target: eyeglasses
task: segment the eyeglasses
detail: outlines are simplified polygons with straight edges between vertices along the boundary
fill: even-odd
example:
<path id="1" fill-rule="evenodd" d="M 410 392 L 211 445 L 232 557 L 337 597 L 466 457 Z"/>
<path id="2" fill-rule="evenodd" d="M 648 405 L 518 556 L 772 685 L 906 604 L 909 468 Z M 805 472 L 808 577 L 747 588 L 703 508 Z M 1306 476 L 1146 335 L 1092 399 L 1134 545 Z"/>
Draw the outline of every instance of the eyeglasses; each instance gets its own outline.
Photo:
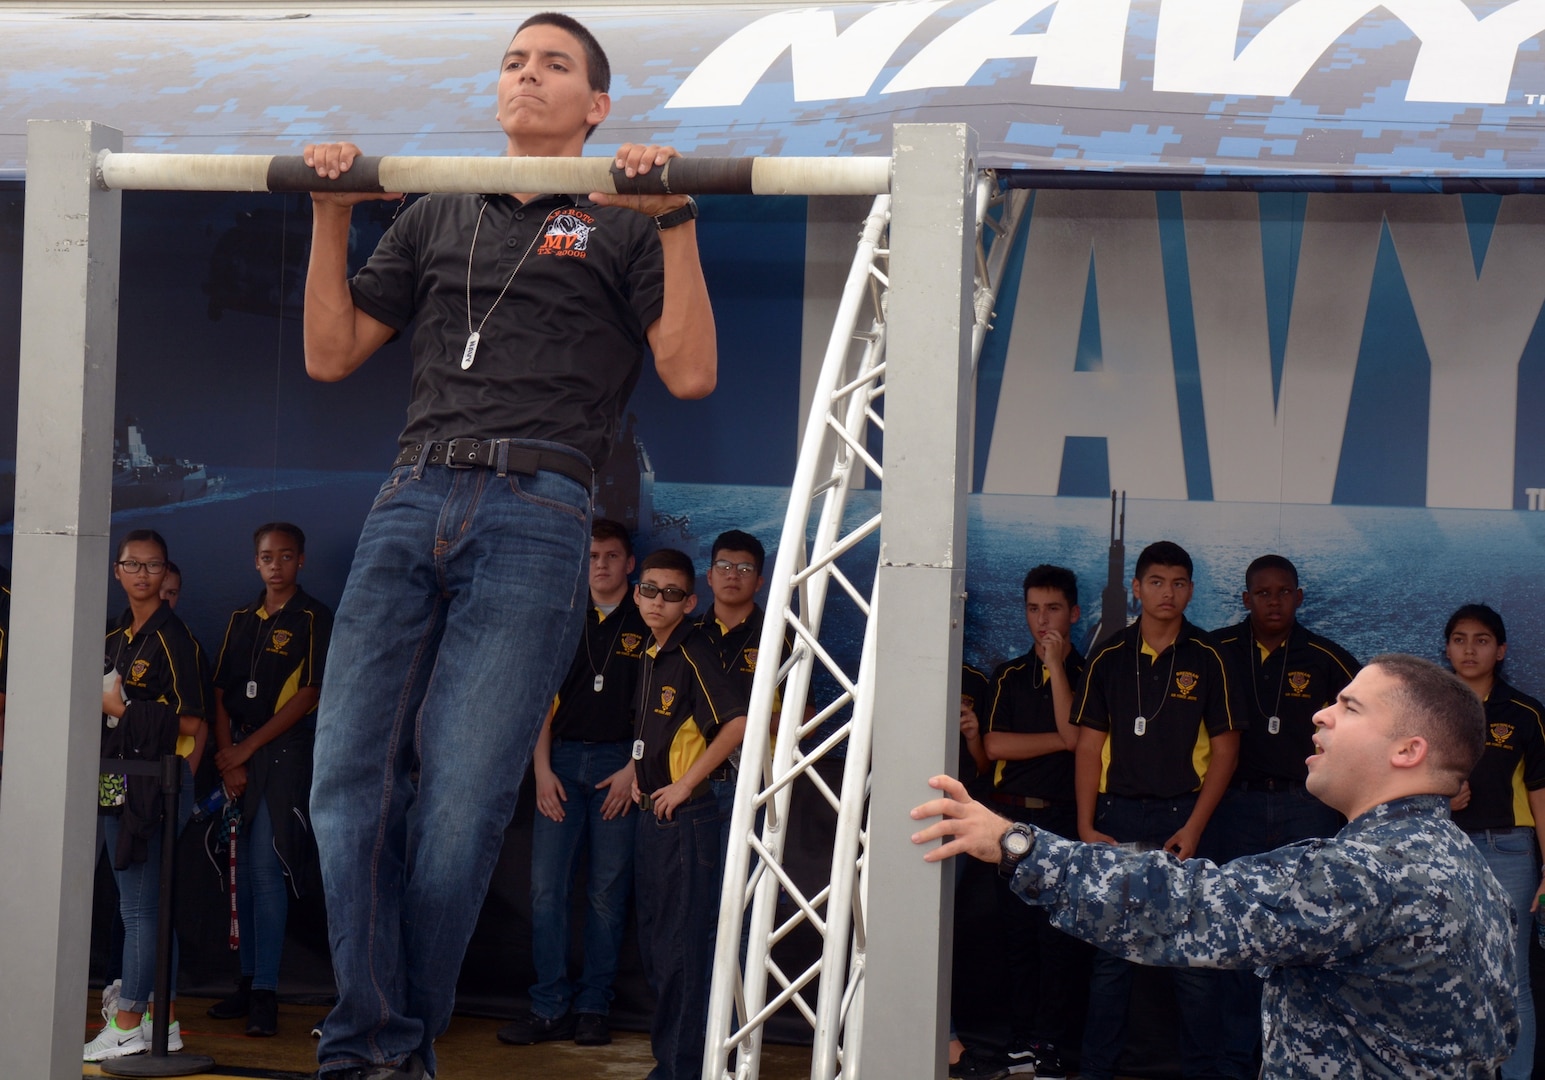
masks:
<path id="1" fill-rule="evenodd" d="M 743 562 L 735 563 L 721 559 L 713 562 L 712 568 L 722 574 L 728 574 L 734 572 L 741 576 L 748 576 L 757 572 L 756 564 L 752 562 Z"/>
<path id="2" fill-rule="evenodd" d="M 638 592 L 646 598 L 651 599 L 658 597 L 669 603 L 680 603 L 689 595 L 687 591 L 675 586 L 668 586 L 662 587 L 650 582 L 640 582 L 637 586 Z"/>
<path id="3" fill-rule="evenodd" d="M 166 563 L 161 560 L 142 561 L 131 559 L 118 560 L 116 565 L 128 574 L 136 574 L 143 570 L 153 576 L 163 573 L 166 568 Z"/>

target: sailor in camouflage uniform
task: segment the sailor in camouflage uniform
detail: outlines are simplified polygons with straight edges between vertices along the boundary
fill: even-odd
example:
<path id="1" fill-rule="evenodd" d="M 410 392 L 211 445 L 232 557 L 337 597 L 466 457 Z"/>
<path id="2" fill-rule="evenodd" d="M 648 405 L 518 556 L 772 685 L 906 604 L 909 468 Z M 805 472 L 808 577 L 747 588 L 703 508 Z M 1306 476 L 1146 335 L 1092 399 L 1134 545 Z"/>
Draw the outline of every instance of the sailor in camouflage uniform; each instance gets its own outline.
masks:
<path id="1" fill-rule="evenodd" d="M 1054 926 L 1140 963 L 1255 970 L 1265 978 L 1263 1076 L 1301 1078 L 1490 1078 L 1517 1040 L 1518 1024 L 1512 989 L 1514 919 L 1506 896 L 1467 837 L 1449 818 L 1447 800 L 1481 756 L 1484 716 L 1468 687 L 1434 665 L 1409 656 L 1378 656 L 1316 719 L 1315 755 L 1310 759 L 1308 789 L 1350 820 L 1333 839 L 1311 839 L 1219 867 L 1203 859 L 1179 862 L 1165 852 L 1128 853 L 1109 845 L 1077 843 L 999 818 L 946 776 L 929 781 L 950 796 L 917 807 L 912 817 L 944 816 L 912 837 L 916 843 L 955 837 L 924 856 L 932 862 L 963 852 L 998 863 L 1025 902 L 1047 907 Z"/>

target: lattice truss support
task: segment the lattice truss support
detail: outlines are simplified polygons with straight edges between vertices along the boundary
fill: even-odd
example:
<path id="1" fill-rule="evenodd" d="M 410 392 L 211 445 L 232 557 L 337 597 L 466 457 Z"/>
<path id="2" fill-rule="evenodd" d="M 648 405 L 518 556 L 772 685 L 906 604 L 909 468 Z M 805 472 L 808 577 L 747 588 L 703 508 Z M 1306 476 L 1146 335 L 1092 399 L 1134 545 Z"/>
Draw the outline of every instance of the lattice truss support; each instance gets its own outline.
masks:
<path id="1" fill-rule="evenodd" d="M 891 195 L 879 195 L 865 221 L 817 383 L 770 585 L 759 656 L 782 657 L 786 634 L 794 643 L 781 664 L 759 663 L 753 686 L 724 874 L 703 1080 L 756 1080 L 766 1021 L 791 1006 L 813 1029 L 811 1080 L 858 1076 L 860 1002 L 864 986 L 867 817 L 875 693 L 877 595 L 869 561 L 856 549 L 881 530 L 881 513 L 858 510 L 849 495 L 870 476 L 881 482 Z M 1001 191 L 990 172 L 978 178 L 972 367 L 990 327 L 999 285 L 1030 197 L 1026 190 Z M 829 873 L 819 887 L 795 881 L 784 864 L 792 791 L 800 781 L 811 785 L 837 816 Z M 859 657 L 843 656 L 821 637 L 828 599 L 849 603 L 866 625 Z M 774 952 L 802 926 L 821 938 L 822 955 L 800 971 L 785 970 Z M 740 954 L 743 918 L 751 927 L 744 962 Z"/>

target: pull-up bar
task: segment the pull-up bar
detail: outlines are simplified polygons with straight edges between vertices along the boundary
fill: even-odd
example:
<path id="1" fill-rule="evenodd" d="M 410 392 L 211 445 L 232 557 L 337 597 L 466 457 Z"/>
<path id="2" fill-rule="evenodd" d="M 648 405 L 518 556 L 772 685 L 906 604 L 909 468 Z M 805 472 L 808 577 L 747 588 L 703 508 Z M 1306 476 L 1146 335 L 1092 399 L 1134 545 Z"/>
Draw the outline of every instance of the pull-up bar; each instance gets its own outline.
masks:
<path id="1" fill-rule="evenodd" d="M 251 191 L 286 192 L 316 191 L 454 193 L 537 191 L 564 194 L 597 192 L 633 194 L 874 195 L 890 192 L 891 158 L 676 158 L 644 175 L 629 178 L 606 157 L 357 157 L 349 171 L 334 181 L 320 176 L 300 156 L 118 153 L 104 150 L 97 157 L 96 181 L 105 190 Z"/>

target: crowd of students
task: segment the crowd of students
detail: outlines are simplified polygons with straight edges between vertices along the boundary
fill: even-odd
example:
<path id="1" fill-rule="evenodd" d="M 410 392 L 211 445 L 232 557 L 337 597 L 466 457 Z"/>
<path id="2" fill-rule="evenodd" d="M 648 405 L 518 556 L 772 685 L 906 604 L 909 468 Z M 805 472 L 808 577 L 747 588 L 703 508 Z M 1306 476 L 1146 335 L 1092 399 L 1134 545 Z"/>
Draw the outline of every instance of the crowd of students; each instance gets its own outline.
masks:
<path id="1" fill-rule="evenodd" d="M 1352 654 L 1296 621 L 1304 595 L 1295 565 L 1279 555 L 1262 555 L 1245 570 L 1242 622 L 1207 633 L 1184 618 L 1193 590 L 1191 558 L 1178 544 L 1160 541 L 1140 553 L 1131 589 L 1142 610 L 1138 620 L 1094 643 L 1087 658 L 1071 645 L 1071 629 L 1080 617 L 1077 577 L 1061 566 L 1035 565 L 1024 578 L 1023 593 L 1031 649 L 986 675 L 968 668 L 963 676 L 960 726 L 962 781 L 1001 814 L 1071 839 L 1223 862 L 1338 832 L 1346 820 L 1305 790 L 1316 713 L 1334 701 L 1361 669 Z M 1545 705 L 1503 681 L 1506 629 L 1495 609 L 1472 602 L 1456 609 L 1445 627 L 1443 645 L 1450 667 L 1484 703 L 1487 741 L 1483 757 L 1451 804 L 1453 820 L 1467 833 L 1512 901 L 1518 921 L 1515 989 L 1522 1031 L 1502 1077 L 1529 1077 L 1534 1059 L 1534 1013 L 1528 973 L 1530 914 L 1542 892 L 1540 854 L 1545 831 Z M 1050 925 L 1045 908 L 1023 904 L 1000 880 L 998 914 L 1005 951 L 1010 1038 L 1007 1050 L 951 1043 L 950 1077 L 967 1080 L 1023 1074 L 1054 1080 L 1075 1068 L 1088 1080 L 1110 1080 L 1125 1049 L 1134 967 L 1110 953 L 1081 944 Z M 1186 1077 L 1254 1077 L 1260 1073 L 1262 979 L 1252 973 L 1180 968 L 1168 972 L 1179 1017 L 1177 1040 L 1181 1070 Z"/>

